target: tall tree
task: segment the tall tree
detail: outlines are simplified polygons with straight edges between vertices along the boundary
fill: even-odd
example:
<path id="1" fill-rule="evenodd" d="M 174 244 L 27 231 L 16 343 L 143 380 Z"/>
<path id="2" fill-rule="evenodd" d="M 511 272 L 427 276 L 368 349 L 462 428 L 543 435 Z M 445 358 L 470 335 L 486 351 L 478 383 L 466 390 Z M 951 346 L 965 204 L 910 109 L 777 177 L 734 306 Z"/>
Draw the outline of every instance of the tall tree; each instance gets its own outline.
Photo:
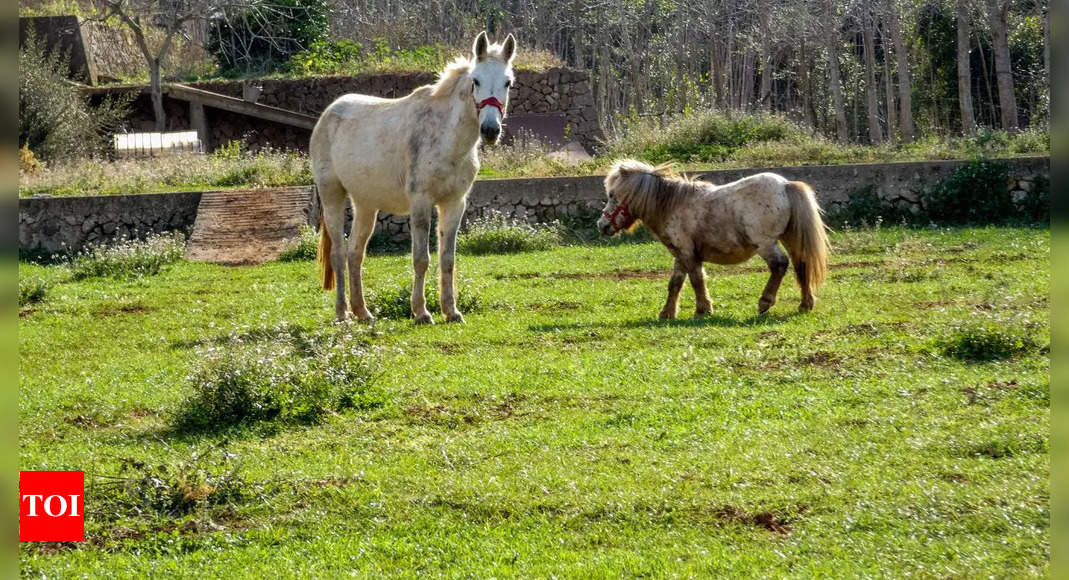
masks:
<path id="1" fill-rule="evenodd" d="M 849 138 L 841 78 L 839 58 L 839 21 L 835 0 L 825 0 L 825 11 L 826 15 L 824 37 L 828 63 L 830 92 L 832 93 L 835 129 L 837 138 L 840 143 L 847 143 Z"/>
<path id="2" fill-rule="evenodd" d="M 874 39 L 872 21 L 872 14 L 870 0 L 863 0 L 861 4 L 861 21 L 863 40 L 865 75 L 866 112 L 869 132 L 869 139 L 871 143 L 879 143 L 883 141 L 883 136 L 878 113 L 878 97 L 875 70 Z"/>
<path id="3" fill-rule="evenodd" d="M 962 135 L 975 135 L 976 124 L 973 110 L 971 85 L 970 32 L 970 21 L 968 0 L 956 0 L 957 40 L 957 79 Z"/>
<path id="4" fill-rule="evenodd" d="M 896 61 L 898 88 L 898 121 L 900 137 L 905 143 L 913 140 L 915 136 L 915 126 L 913 114 L 912 95 L 912 75 L 910 67 L 910 53 L 908 43 L 904 40 L 901 22 L 900 12 L 895 0 L 887 0 L 885 10 L 890 37 Z"/>
<path id="5" fill-rule="evenodd" d="M 992 45 L 995 63 L 995 73 L 998 90 L 1001 122 L 1003 130 L 1013 133 L 1018 131 L 1018 124 L 1015 89 L 1008 43 L 1008 32 L 1007 17 L 1008 3 L 1004 0 L 988 0 L 988 18 L 992 34 Z"/>

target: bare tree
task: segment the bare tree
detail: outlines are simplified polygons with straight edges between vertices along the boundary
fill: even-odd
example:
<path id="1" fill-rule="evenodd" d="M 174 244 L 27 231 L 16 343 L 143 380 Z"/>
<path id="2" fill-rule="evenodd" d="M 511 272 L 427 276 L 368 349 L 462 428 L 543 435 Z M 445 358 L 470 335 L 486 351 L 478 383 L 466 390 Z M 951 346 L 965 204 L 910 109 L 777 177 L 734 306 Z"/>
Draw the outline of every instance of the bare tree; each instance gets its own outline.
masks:
<path id="1" fill-rule="evenodd" d="M 973 109 L 971 85 L 970 40 L 970 21 L 968 0 L 956 0 L 957 36 L 957 81 L 962 129 L 962 135 L 975 135 L 976 125 Z"/>
<path id="2" fill-rule="evenodd" d="M 910 61 L 909 46 L 904 40 L 899 9 L 894 0 L 887 0 L 886 7 L 887 23 L 896 61 L 899 105 L 898 118 L 899 131 L 901 138 L 905 143 L 913 140 L 915 135 L 915 125 L 913 116 L 912 93 L 912 76 L 910 68 Z"/>
<path id="3" fill-rule="evenodd" d="M 826 0 L 826 28 L 824 36 L 828 62 L 830 90 L 833 98 L 834 122 L 838 141 L 845 144 L 848 140 L 848 129 L 841 80 L 841 76 L 838 51 L 839 47 L 839 29 L 840 21 L 837 13 L 835 0 Z"/>
<path id="4" fill-rule="evenodd" d="M 1011 133 L 1017 132 L 1018 124 L 1015 89 L 1008 43 L 1008 34 L 1007 17 L 1008 3 L 1004 0 L 988 0 L 988 18 L 992 34 L 992 41 L 995 65 L 995 74 L 997 82 L 1002 128 Z"/>
<path id="5" fill-rule="evenodd" d="M 878 97 L 876 85 L 874 45 L 871 8 L 870 0 L 863 0 L 861 4 L 861 21 L 865 67 L 865 84 L 866 110 L 870 142 L 877 143 L 884 141 L 878 113 Z"/>

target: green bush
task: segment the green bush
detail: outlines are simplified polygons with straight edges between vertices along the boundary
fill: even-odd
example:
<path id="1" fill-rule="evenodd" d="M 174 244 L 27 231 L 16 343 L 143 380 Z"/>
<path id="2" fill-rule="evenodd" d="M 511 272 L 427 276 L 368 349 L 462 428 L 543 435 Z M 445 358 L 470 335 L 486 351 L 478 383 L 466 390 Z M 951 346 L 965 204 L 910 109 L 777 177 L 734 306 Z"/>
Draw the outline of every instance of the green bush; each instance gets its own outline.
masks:
<path id="1" fill-rule="evenodd" d="M 782 140 L 801 135 L 801 130 L 786 117 L 772 114 L 732 115 L 710 111 L 703 111 L 688 115 L 677 117 L 664 124 L 642 120 L 631 120 L 618 138 L 609 143 L 608 149 L 611 156 L 617 157 L 628 156 L 641 158 L 652 163 L 675 161 L 686 163 L 697 162 L 717 162 L 726 160 L 736 151 L 750 144 Z"/>
<path id="2" fill-rule="evenodd" d="M 479 255 L 488 254 L 500 254 L 544 250 L 561 245 L 563 241 L 562 229 L 558 221 L 547 224 L 530 224 L 525 221 L 510 218 L 499 212 L 490 212 L 483 216 L 470 220 L 459 235 L 457 243 L 458 251 L 463 253 Z"/>
<path id="3" fill-rule="evenodd" d="M 94 108 L 77 87 L 68 81 L 69 57 L 58 52 L 48 53 L 33 35 L 29 35 L 18 54 L 19 88 L 18 145 L 27 147 L 35 156 L 45 160 L 52 160 L 94 156 L 103 153 L 110 145 L 109 139 L 129 113 L 128 109 L 133 96 L 106 99 Z"/>
<path id="4" fill-rule="evenodd" d="M 50 286 L 49 282 L 41 278 L 35 276 L 25 277 L 20 276 L 18 281 L 19 285 L 19 291 L 18 306 L 20 307 L 39 302 L 44 299 Z"/>
<path id="5" fill-rule="evenodd" d="M 302 333 L 281 334 L 274 340 L 249 345 L 236 341 L 208 353 L 206 360 L 189 377 L 193 393 L 182 405 L 175 424 L 182 430 L 198 431 L 268 421 L 287 423 L 312 423 L 320 421 L 327 414 L 348 409 L 372 409 L 384 404 L 384 394 L 373 386 L 377 367 L 377 357 L 359 337 L 344 333 L 333 332 L 318 336 L 307 336 Z"/>
<path id="6" fill-rule="evenodd" d="M 401 319 L 412 318 L 411 301 L 412 289 L 410 284 L 401 284 L 382 291 L 369 293 L 369 308 L 375 315 L 390 319 Z M 463 314 L 479 312 L 486 308 L 486 304 L 482 297 L 482 287 L 468 285 L 462 288 L 460 284 L 456 284 L 456 306 Z M 426 284 L 425 295 L 428 310 L 433 313 L 441 311 L 438 285 L 433 282 Z"/>
<path id="7" fill-rule="evenodd" d="M 176 262 L 183 257 L 185 249 L 185 238 L 180 232 L 170 234 L 153 235 L 143 240 L 125 240 L 110 246 L 94 246 L 75 254 L 70 263 L 73 280 L 79 280 L 95 277 L 134 278 L 157 274 L 166 266 Z"/>
<path id="8" fill-rule="evenodd" d="M 1036 342 L 1023 330 L 994 320 L 987 320 L 967 324 L 956 329 L 941 341 L 941 350 L 944 355 L 963 360 L 978 362 L 1004 359 L 1036 349 Z"/>
<path id="9" fill-rule="evenodd" d="M 379 37 L 373 40 L 370 46 L 347 40 L 334 41 L 322 40 L 311 44 L 290 59 L 287 67 L 291 73 L 299 76 L 330 75 L 342 74 L 351 75 L 376 72 L 405 70 L 436 71 L 444 67 L 454 51 L 441 44 L 418 46 L 410 48 L 401 48 L 392 46 L 387 39 Z"/>
<path id="10" fill-rule="evenodd" d="M 1002 223 L 1011 219 L 1016 213 L 1008 186 L 1008 172 L 1005 164 L 984 159 L 971 161 L 948 178 L 923 194 L 922 199 L 925 211 L 932 222 L 956 225 Z"/>
<path id="11" fill-rule="evenodd" d="M 326 38 L 329 24 L 329 7 L 326 0 L 266 0 L 262 2 L 232 4 L 223 9 L 225 17 L 217 19 L 211 30 L 206 48 L 215 58 L 221 69 L 227 74 L 244 74 L 256 72 L 266 72 L 285 68 L 293 56 Z"/>
<path id="12" fill-rule="evenodd" d="M 299 237 L 291 243 L 291 245 L 285 249 L 279 257 L 279 261 L 306 261 L 316 259 L 319 241 L 319 234 L 317 229 L 303 224 L 299 229 Z"/>

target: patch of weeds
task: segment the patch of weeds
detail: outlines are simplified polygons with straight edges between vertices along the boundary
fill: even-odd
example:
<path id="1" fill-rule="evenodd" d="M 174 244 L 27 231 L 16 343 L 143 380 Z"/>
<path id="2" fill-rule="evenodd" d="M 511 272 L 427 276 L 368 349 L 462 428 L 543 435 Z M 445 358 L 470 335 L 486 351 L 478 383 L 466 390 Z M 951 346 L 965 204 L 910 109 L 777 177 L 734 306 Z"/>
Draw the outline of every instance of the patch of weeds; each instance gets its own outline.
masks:
<path id="1" fill-rule="evenodd" d="M 306 225 L 302 225 L 299 229 L 299 235 L 281 254 L 278 259 L 283 262 L 298 261 L 308 261 L 316 259 L 317 252 L 319 241 L 319 234 L 316 228 Z"/>
<path id="2" fill-rule="evenodd" d="M 932 222 L 950 224 L 982 224 L 1005 223 L 1017 214 L 1007 183 L 1008 179 L 1008 167 L 1003 163 L 980 159 L 972 161 L 932 188 L 922 194 L 922 199 L 925 210 Z"/>
<path id="3" fill-rule="evenodd" d="M 47 280 L 34 276 L 23 277 L 19 276 L 19 290 L 18 307 L 26 306 L 40 302 L 44 300 L 51 285 Z"/>
<path id="4" fill-rule="evenodd" d="M 1002 431 L 978 443 L 970 445 L 964 450 L 966 455 L 972 457 L 989 457 L 993 459 L 998 459 L 1026 454 L 1045 453 L 1049 452 L 1049 442 L 1046 437 L 1038 434 L 1013 432 L 1006 430 Z"/>
<path id="5" fill-rule="evenodd" d="M 941 352 L 946 356 L 966 361 L 981 362 L 1006 359 L 1038 349 L 1039 344 L 1023 329 L 995 320 L 982 320 L 968 323 L 958 327 L 940 341 Z"/>
<path id="6" fill-rule="evenodd" d="M 73 280 L 79 280 L 96 277 L 107 277 L 120 279 L 135 278 L 158 274 L 165 266 L 175 263 L 183 257 L 185 249 L 184 234 L 176 233 L 150 236 L 144 240 L 124 240 L 114 245 L 90 247 L 74 255 L 69 263 Z"/>
<path id="7" fill-rule="evenodd" d="M 520 252 L 546 250 L 563 244 L 562 229 L 560 223 L 555 221 L 547 224 L 532 224 L 522 220 L 510 218 L 499 212 L 491 212 L 468 222 L 458 237 L 457 246 L 459 252 L 474 255 L 516 253 Z"/>
<path id="8" fill-rule="evenodd" d="M 410 284 L 400 284 L 382 291 L 369 292 L 369 301 L 370 309 L 375 315 L 390 319 L 404 319 L 412 317 L 411 304 L 412 289 Z M 464 280 L 458 280 L 455 286 L 456 298 L 456 307 L 464 314 L 482 312 L 490 306 L 482 296 L 483 286 L 477 285 L 463 284 Z M 425 297 L 428 311 L 435 313 L 441 310 L 438 285 L 429 282 L 426 286 Z"/>
<path id="9" fill-rule="evenodd" d="M 833 226 L 858 225 L 863 228 L 873 224 L 878 229 L 882 223 L 905 224 L 924 221 L 922 217 L 915 215 L 908 210 L 886 202 L 879 198 L 872 185 L 868 185 L 851 194 L 846 203 L 837 205 L 828 215 L 828 223 Z"/>
<path id="10" fill-rule="evenodd" d="M 379 358 L 367 343 L 347 331 L 333 331 L 318 335 L 308 336 L 301 334 L 245 345 L 228 345 L 224 348 L 208 349 L 203 363 L 190 374 L 188 380 L 194 392 L 182 405 L 175 419 L 179 430 L 202 431 L 237 425 L 274 421 L 282 424 L 297 423 L 305 424 L 318 422 L 326 415 L 348 409 L 366 410 L 381 407 L 385 401 L 385 394 L 374 386 Z"/>

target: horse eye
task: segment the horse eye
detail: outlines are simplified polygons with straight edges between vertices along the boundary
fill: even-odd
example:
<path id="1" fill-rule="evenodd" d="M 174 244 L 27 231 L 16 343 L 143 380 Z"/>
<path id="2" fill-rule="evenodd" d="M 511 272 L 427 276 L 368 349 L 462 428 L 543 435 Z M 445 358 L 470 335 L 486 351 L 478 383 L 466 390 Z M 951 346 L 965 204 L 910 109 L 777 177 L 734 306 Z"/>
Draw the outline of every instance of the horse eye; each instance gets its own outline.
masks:
<path id="1" fill-rule="evenodd" d="M 473 82 L 475 87 L 479 87 L 480 85 L 480 83 L 478 79 L 473 79 Z"/>
<path id="2" fill-rule="evenodd" d="M 512 81 L 510 80 L 506 80 L 505 83 L 505 87 L 506 89 L 510 87 L 512 85 Z"/>

